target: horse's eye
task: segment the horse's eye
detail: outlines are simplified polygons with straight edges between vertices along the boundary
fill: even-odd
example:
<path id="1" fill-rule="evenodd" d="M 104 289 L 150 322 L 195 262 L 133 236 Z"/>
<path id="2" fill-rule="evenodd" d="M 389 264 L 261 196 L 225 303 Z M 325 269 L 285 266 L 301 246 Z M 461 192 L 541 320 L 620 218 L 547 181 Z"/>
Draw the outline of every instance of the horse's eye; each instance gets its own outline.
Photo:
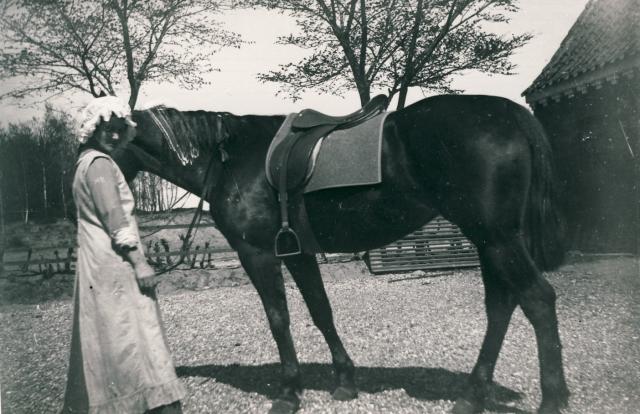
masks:
<path id="1" fill-rule="evenodd" d="M 106 125 L 105 130 L 109 133 L 116 133 L 120 134 L 126 132 L 127 128 L 127 123 L 122 119 L 113 119 Z"/>

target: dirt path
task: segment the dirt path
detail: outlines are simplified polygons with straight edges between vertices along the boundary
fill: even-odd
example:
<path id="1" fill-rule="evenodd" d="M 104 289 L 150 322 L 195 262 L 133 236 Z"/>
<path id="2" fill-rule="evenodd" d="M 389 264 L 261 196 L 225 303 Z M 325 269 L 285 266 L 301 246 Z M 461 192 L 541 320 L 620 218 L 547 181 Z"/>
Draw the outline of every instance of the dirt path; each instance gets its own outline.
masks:
<path id="1" fill-rule="evenodd" d="M 337 403 L 331 399 L 332 378 L 329 353 L 293 283 L 286 283 L 292 322 L 291 328 L 302 367 L 304 387 L 301 413 L 442 413 L 450 409 L 476 359 L 485 324 L 481 282 L 477 270 L 458 271 L 438 276 L 430 273 L 423 277 L 400 275 L 369 276 L 359 262 L 322 266 L 338 329 L 357 367 L 357 380 L 361 391 L 358 400 Z M 237 287 L 225 286 L 161 295 L 161 305 L 178 372 L 190 392 L 184 403 L 186 413 L 229 413 L 266 412 L 276 389 L 279 374 L 278 357 L 257 294 L 251 286 L 240 282 Z M 567 378 L 573 395 L 567 413 L 640 413 L 640 295 L 638 260 L 631 258 L 599 259 L 576 262 L 547 275 L 558 291 L 558 310 Z M 37 305 L 12 304 L 0 306 L 0 323 L 4 326 L 0 335 L 3 413 L 53 413 L 60 408 L 68 360 L 71 307 L 69 300 L 56 300 Z M 487 413 L 534 413 L 540 398 L 535 340 L 532 329 L 520 311 L 515 312 L 496 371 L 496 384 Z"/>

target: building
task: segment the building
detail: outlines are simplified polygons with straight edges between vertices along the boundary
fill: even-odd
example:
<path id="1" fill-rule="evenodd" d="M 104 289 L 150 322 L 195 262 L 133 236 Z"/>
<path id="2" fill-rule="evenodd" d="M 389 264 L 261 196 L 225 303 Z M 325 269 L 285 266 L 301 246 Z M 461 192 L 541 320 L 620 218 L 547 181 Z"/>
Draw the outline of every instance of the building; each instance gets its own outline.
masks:
<path id="1" fill-rule="evenodd" d="M 557 174 L 560 180 L 562 201 L 568 219 L 570 248 L 586 252 L 640 252 L 640 0 L 591 0 L 568 33 L 559 48 L 537 78 L 522 94 L 548 132 L 555 154 Z"/>

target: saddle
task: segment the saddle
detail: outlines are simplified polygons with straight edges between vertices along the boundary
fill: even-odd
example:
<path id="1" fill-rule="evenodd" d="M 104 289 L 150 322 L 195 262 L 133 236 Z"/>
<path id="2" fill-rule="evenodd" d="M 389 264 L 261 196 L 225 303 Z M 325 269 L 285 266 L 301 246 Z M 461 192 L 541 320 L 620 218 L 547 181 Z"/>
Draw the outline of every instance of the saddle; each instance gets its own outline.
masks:
<path id="1" fill-rule="evenodd" d="M 277 257 L 285 257 L 299 254 L 303 252 L 313 253 L 321 251 L 310 227 L 303 200 L 304 187 L 312 176 L 313 170 L 313 154 L 320 141 L 333 131 L 350 128 L 364 122 L 385 110 L 389 99 L 384 95 L 378 95 L 359 110 L 344 116 L 331 116 L 312 109 L 306 109 L 298 113 L 290 114 L 277 132 L 267 155 L 266 166 L 267 179 L 278 192 L 281 216 L 281 227 L 275 238 L 275 253 Z M 292 207 L 296 231 L 290 226 L 289 211 Z"/>

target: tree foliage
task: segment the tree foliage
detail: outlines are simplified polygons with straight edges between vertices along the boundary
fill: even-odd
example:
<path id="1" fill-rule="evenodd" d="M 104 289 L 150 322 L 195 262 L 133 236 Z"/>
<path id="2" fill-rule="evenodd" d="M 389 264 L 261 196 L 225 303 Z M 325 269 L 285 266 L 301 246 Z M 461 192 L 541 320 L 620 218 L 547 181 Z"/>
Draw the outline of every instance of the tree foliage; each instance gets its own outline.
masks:
<path id="1" fill-rule="evenodd" d="M 17 124 L 12 124 L 0 129 L 0 192 L 3 198 L 3 220 L 12 221 L 19 218 L 27 222 L 33 217 L 46 220 L 58 217 L 71 218 L 74 213 L 71 191 L 71 182 L 73 174 L 77 148 L 77 137 L 73 121 L 69 115 L 47 105 L 43 118 Z"/>
<path id="2" fill-rule="evenodd" d="M 71 191 L 78 148 L 78 140 L 76 126 L 70 115 L 47 104 L 43 117 L 20 123 L 13 123 L 0 129 L 0 224 L 20 220 L 27 222 L 33 219 L 46 221 L 60 218 L 75 219 L 75 209 Z M 140 173 L 132 185 L 132 190 L 136 199 L 136 209 L 144 211 L 166 211 L 175 208 L 179 202 L 178 191 L 176 186 L 148 173 Z"/>
<path id="3" fill-rule="evenodd" d="M 296 18 L 300 31 L 279 38 L 278 43 L 308 49 L 310 53 L 300 61 L 281 65 L 279 69 L 258 75 L 262 81 L 280 83 L 280 91 L 297 100 L 303 91 L 312 89 L 339 95 L 356 87 L 362 104 L 369 100 L 372 90 L 385 90 L 391 98 L 399 93 L 398 107 L 404 106 L 408 89 L 414 87 L 431 92 L 456 92 L 451 88 L 452 75 L 469 69 L 498 74 L 512 74 L 514 69 L 509 57 L 532 37 L 528 34 L 501 36 L 489 30 L 496 23 L 509 22 L 509 14 L 518 11 L 515 0 L 246 0 L 240 2 L 245 6 L 269 8 L 290 14 Z"/>
<path id="4" fill-rule="evenodd" d="M 239 46 L 241 41 L 238 35 L 224 29 L 214 18 L 221 9 L 219 1 L 205 0 L 9 0 L 0 16 L 0 39 L 5 46 L 0 58 L 0 77 L 26 80 L 6 95 L 18 98 L 32 94 L 52 94 L 73 90 L 85 91 L 96 97 L 103 91 L 114 95 L 117 87 L 127 85 L 130 91 L 129 105 L 134 108 L 143 82 L 179 82 L 184 88 L 194 88 L 205 83 L 203 75 L 215 70 L 210 57 L 223 46 Z"/>

